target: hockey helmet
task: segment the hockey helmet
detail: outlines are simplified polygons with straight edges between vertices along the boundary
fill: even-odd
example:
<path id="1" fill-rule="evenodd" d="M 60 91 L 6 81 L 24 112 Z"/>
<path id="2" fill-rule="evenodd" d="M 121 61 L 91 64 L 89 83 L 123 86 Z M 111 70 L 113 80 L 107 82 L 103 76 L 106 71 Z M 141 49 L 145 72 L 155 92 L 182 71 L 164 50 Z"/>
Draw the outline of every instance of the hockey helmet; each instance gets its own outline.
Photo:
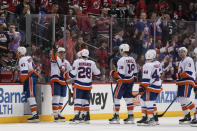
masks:
<path id="1" fill-rule="evenodd" d="M 59 53 L 60 52 L 65 52 L 65 48 L 61 47 L 59 47 L 57 52 Z"/>
<path id="2" fill-rule="evenodd" d="M 130 48 L 128 44 L 122 44 L 119 46 L 119 50 L 123 51 L 124 52 L 128 52 Z"/>
<path id="3" fill-rule="evenodd" d="M 26 48 L 21 46 L 22 47 L 18 47 L 17 51 L 18 55 L 25 55 L 26 53 Z"/>
<path id="4" fill-rule="evenodd" d="M 188 50 L 185 48 L 187 47 L 180 47 L 178 51 L 181 51 L 182 50 L 186 52 L 187 54 Z"/>
<path id="5" fill-rule="evenodd" d="M 88 57 L 89 55 L 89 51 L 87 49 L 83 49 L 81 52 L 81 56 Z"/>
<path id="6" fill-rule="evenodd" d="M 156 58 L 156 51 L 153 49 L 151 49 L 147 51 L 145 55 L 145 57 L 147 60 L 151 60 L 155 58 Z"/>
<path id="7" fill-rule="evenodd" d="M 194 50 L 194 54 L 197 54 L 197 46 Z"/>

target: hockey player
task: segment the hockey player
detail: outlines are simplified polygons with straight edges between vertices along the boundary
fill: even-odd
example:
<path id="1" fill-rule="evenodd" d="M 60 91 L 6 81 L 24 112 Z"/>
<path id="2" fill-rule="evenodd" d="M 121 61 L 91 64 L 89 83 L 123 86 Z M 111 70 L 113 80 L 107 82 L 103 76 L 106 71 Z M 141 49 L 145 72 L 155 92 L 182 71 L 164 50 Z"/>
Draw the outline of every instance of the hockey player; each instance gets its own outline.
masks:
<path id="1" fill-rule="evenodd" d="M 146 61 L 146 62 L 143 67 L 142 80 L 139 87 L 139 92 L 142 96 L 141 97 L 142 115 L 143 116 L 141 120 L 137 121 L 137 125 L 156 125 L 156 123 L 154 117 L 154 111 L 155 101 L 158 95 L 162 90 L 161 86 L 162 86 L 161 76 L 162 72 L 162 67 L 160 62 L 155 60 L 156 56 L 156 51 L 152 49 L 148 50 L 145 55 Z M 148 116 L 147 118 L 146 116 L 146 112 Z"/>
<path id="2" fill-rule="evenodd" d="M 88 60 L 89 55 L 89 51 L 87 49 L 83 49 L 81 52 L 81 58 L 75 60 L 73 64 L 73 69 L 69 72 L 64 75 L 64 78 L 68 79 L 75 78 L 73 87 L 74 91 L 73 97 L 74 99 L 74 114 L 75 114 L 74 118 L 69 121 L 72 123 L 79 123 L 80 118 L 79 117 L 79 112 L 83 110 L 85 115 L 84 114 L 83 120 L 84 118 L 85 123 L 89 123 L 90 118 L 89 111 L 89 106 L 90 94 L 92 87 L 92 77 L 100 78 L 100 71 L 96 66 L 95 62 L 91 61 L 93 60 Z"/>
<path id="3" fill-rule="evenodd" d="M 117 84 L 113 94 L 115 107 L 115 111 L 114 115 L 109 121 L 110 124 L 118 124 L 120 123 L 119 120 L 120 100 L 123 97 L 127 105 L 128 115 L 128 116 L 124 121 L 125 124 L 134 124 L 134 114 L 133 116 L 134 105 L 131 99 L 132 95 L 132 89 L 134 81 L 134 78 L 137 73 L 137 68 L 136 63 L 133 57 L 128 56 L 129 54 L 129 50 L 130 48 L 128 44 L 121 44 L 119 47 L 119 51 L 122 57 L 118 60 L 117 65 L 117 71 L 111 70 L 110 72 L 110 76 L 112 76 L 115 80 L 116 78 Z"/>
<path id="4" fill-rule="evenodd" d="M 71 69 L 70 63 L 65 59 L 64 60 L 65 49 L 63 47 L 59 47 L 56 54 L 52 53 L 51 62 L 51 76 L 52 94 L 52 106 L 54 117 L 54 121 L 56 122 L 60 120 L 61 122 L 65 121 L 65 117 L 63 117 L 60 115 L 60 111 L 61 111 L 63 105 L 63 101 L 66 96 L 67 88 L 66 83 L 63 77 L 63 74 L 66 72 L 70 71 Z M 54 49 L 53 51 L 55 51 Z"/>
<path id="5" fill-rule="evenodd" d="M 195 106 L 191 100 L 188 98 L 190 97 L 192 88 L 195 87 L 195 69 L 194 62 L 192 58 L 187 56 L 187 52 L 188 52 L 186 48 L 184 47 L 180 47 L 178 51 L 178 53 L 182 60 L 180 61 L 178 69 L 178 76 L 177 74 L 178 79 L 176 85 L 177 83 L 178 87 L 177 96 L 181 105 L 182 109 L 183 110 L 185 115 L 184 118 L 179 120 L 179 124 L 186 124 L 190 123 L 191 119 L 190 113 L 189 113 L 188 109 L 190 109 L 194 114 L 196 111 L 196 110 Z M 195 123 L 196 119 L 196 113 L 193 120 L 191 123 Z"/>
<path id="6" fill-rule="evenodd" d="M 197 126 L 197 120 L 196 116 L 197 112 L 197 87 L 194 87 L 195 98 L 194 103 L 196 107 L 196 111 L 194 115 L 194 118 L 190 124 L 192 125 L 190 126 Z M 197 83 L 197 61 L 196 59 L 195 65 L 196 75 L 196 80 L 195 78 L 196 81 L 195 82 Z M 197 46 L 194 50 L 194 53 L 197 60 Z"/>
<path id="7" fill-rule="evenodd" d="M 19 66 L 21 74 L 19 79 L 20 79 L 21 82 L 24 83 L 24 90 L 26 94 L 28 102 L 29 102 L 30 108 L 33 116 L 27 120 L 29 121 L 27 122 L 39 122 L 39 117 L 37 111 L 37 103 L 35 97 L 36 94 L 35 90 L 37 82 L 39 75 L 34 69 L 35 66 L 33 60 L 31 56 L 25 56 L 26 52 L 26 48 L 24 47 L 19 47 L 17 50 L 17 54 L 19 58 Z"/>

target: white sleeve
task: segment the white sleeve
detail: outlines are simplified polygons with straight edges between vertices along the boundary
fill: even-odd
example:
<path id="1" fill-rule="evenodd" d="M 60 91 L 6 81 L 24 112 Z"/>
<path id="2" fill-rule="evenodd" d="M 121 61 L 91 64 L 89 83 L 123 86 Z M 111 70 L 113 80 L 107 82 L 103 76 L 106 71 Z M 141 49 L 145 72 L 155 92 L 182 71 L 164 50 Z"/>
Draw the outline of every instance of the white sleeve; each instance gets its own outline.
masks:
<path id="1" fill-rule="evenodd" d="M 69 62 L 67 62 L 67 72 L 69 72 L 72 68 Z"/>
<path id="2" fill-rule="evenodd" d="M 94 62 L 93 61 L 92 70 L 93 74 L 97 76 L 101 74 L 100 70 L 99 70 Z"/>
<path id="3" fill-rule="evenodd" d="M 123 60 L 121 58 L 117 63 L 117 70 L 119 74 L 124 75 L 126 74 L 125 64 Z"/>
<path id="4" fill-rule="evenodd" d="M 71 78 L 77 77 L 76 76 L 78 72 L 77 73 L 78 69 L 78 62 L 76 61 L 74 61 L 72 69 L 69 74 Z"/>
<path id="5" fill-rule="evenodd" d="M 187 72 L 185 71 L 193 72 L 192 66 L 193 67 L 192 65 L 194 65 L 194 63 L 192 59 L 188 59 L 185 66 L 185 70 L 183 71 Z"/>

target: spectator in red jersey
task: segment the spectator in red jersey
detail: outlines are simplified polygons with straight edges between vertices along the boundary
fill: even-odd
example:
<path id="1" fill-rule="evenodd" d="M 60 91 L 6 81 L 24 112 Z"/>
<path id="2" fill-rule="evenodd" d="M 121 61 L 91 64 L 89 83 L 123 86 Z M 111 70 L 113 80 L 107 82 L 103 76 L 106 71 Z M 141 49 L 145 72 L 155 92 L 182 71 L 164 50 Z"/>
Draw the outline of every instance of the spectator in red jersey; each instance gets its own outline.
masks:
<path id="1" fill-rule="evenodd" d="M 85 35 L 90 34 L 92 31 L 92 25 L 90 21 L 90 19 L 87 14 L 83 14 L 82 12 L 82 8 L 78 6 L 74 6 L 76 7 L 74 8 L 76 12 L 77 18 L 77 27 L 79 28 L 80 32 L 80 34 Z"/>
<path id="2" fill-rule="evenodd" d="M 186 17 L 181 4 L 179 4 L 177 8 L 178 9 L 174 11 L 173 16 L 174 14 L 174 19 L 179 20 L 185 19 Z"/>
<path id="3" fill-rule="evenodd" d="M 105 7 L 110 8 L 112 3 L 112 0 L 102 0 L 102 6 Z"/>
<path id="4" fill-rule="evenodd" d="M 76 55 L 76 52 L 75 47 L 76 43 L 73 41 L 69 30 L 64 31 L 66 32 L 66 49 L 65 47 L 66 51 L 66 59 L 71 63 L 73 63 L 75 55 Z M 64 38 L 62 38 L 57 42 L 59 43 L 57 43 L 59 47 L 64 47 Z"/>
<path id="5" fill-rule="evenodd" d="M 108 11 L 106 7 L 104 7 L 102 8 L 101 17 L 97 18 L 96 22 L 96 26 L 98 35 L 103 35 L 101 36 L 109 37 L 109 32 L 110 22 L 110 18 L 108 16 Z"/>
<path id="6" fill-rule="evenodd" d="M 136 8 L 136 14 L 138 18 L 139 18 L 142 12 L 145 12 L 146 14 L 147 8 L 146 10 L 146 5 L 144 1 L 145 0 L 140 0 L 137 5 Z"/>
<path id="7" fill-rule="evenodd" d="M 106 41 L 101 41 L 101 46 L 100 48 L 96 50 L 96 54 L 98 65 L 99 69 L 100 67 L 101 73 L 102 75 L 101 80 L 104 80 L 105 82 L 106 78 L 106 73 L 108 66 L 108 59 L 109 57 L 108 52 L 109 54 L 108 49 L 108 42 Z"/>
<path id="8" fill-rule="evenodd" d="M 165 12 L 169 9 L 169 7 L 168 3 L 164 0 L 159 0 L 157 4 L 155 4 L 156 13 L 159 15 L 163 15 L 161 14 Z"/>
<path id="9" fill-rule="evenodd" d="M 9 6 L 8 11 L 13 12 L 15 12 L 15 10 L 17 6 L 20 2 L 20 0 L 7 0 Z"/>
<path id="10" fill-rule="evenodd" d="M 90 15 L 99 16 L 101 12 L 102 4 L 101 0 L 87 0 L 88 4 L 87 2 L 87 14 Z"/>

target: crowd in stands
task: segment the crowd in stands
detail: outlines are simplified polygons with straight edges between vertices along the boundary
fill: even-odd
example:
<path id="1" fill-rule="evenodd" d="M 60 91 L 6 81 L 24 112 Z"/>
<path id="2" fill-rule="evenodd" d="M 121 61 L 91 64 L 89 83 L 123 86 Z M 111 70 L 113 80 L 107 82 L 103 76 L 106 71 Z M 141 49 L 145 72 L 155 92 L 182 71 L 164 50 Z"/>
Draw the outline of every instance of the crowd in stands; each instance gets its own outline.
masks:
<path id="1" fill-rule="evenodd" d="M 16 51 L 19 46 L 24 46 L 28 48 L 28 55 L 32 56 L 36 64 L 36 68 L 42 75 L 40 81 L 44 82 L 48 82 L 50 75 L 50 61 L 49 54 L 53 41 L 60 47 L 65 47 L 66 51 L 65 58 L 72 64 L 77 57 L 76 53 L 84 48 L 89 49 L 90 53 L 90 59 L 95 60 L 102 73 L 102 80 L 104 81 L 108 80 L 109 68 L 116 68 L 116 63 L 120 56 L 118 52 L 118 48 L 120 44 L 125 43 L 129 44 L 131 48 L 131 54 L 137 61 L 139 72 L 139 79 L 141 69 L 144 62 L 144 54 L 149 49 L 156 49 L 158 58 L 162 62 L 165 76 L 164 80 L 172 80 L 171 75 L 176 72 L 179 60 L 177 49 L 182 46 L 185 46 L 189 51 L 189 55 L 193 56 L 193 50 L 196 46 L 196 25 L 195 21 L 197 20 L 197 0 L 0 0 L 0 71 L 11 70 L 16 71 L 16 63 L 17 65 Z M 28 25 L 27 16 L 32 14 L 38 14 L 34 17 L 32 17 L 30 25 L 31 30 L 26 30 Z M 55 24 L 55 40 L 53 36 L 54 29 L 52 28 Z M 28 34 L 31 35 L 31 39 L 29 40 Z M 55 19 L 55 23 L 53 23 L 53 16 Z M 112 66 L 110 63 L 112 59 Z"/>

